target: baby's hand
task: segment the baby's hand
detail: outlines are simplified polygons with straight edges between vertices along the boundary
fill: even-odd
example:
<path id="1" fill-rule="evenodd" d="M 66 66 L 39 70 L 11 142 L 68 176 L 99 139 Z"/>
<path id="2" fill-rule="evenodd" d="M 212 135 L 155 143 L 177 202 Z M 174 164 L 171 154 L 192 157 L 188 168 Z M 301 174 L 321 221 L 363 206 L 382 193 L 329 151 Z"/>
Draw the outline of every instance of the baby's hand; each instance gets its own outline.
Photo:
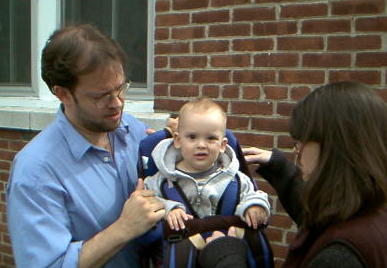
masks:
<path id="1" fill-rule="evenodd" d="M 250 206 L 245 213 L 245 220 L 249 227 L 256 229 L 258 228 L 258 225 L 265 223 L 265 221 L 267 217 L 268 216 L 266 211 L 263 207 L 259 206 Z"/>
<path id="2" fill-rule="evenodd" d="M 181 227 L 181 229 L 185 229 L 185 226 L 184 221 L 186 221 L 190 219 L 193 219 L 193 216 L 188 214 L 186 214 L 184 210 L 180 208 L 177 208 L 172 210 L 166 215 L 166 219 L 171 229 L 174 230 L 178 231 Z"/>

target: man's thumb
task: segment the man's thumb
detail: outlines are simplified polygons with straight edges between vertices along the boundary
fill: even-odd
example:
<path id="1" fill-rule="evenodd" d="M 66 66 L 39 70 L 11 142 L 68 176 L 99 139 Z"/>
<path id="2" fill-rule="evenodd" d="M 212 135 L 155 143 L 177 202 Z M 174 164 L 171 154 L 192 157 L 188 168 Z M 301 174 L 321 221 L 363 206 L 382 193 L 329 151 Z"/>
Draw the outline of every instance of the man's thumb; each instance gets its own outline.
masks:
<path id="1" fill-rule="evenodd" d="M 137 190 L 144 190 L 144 180 L 141 178 L 139 178 L 137 182 L 136 189 Z"/>

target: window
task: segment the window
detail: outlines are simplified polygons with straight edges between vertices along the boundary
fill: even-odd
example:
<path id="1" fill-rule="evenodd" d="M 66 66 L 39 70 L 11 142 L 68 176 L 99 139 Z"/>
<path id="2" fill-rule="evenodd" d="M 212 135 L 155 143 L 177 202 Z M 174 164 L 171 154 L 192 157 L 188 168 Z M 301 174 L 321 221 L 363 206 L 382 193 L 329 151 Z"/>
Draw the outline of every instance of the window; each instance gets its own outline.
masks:
<path id="1" fill-rule="evenodd" d="M 9 85 L 25 87 L 31 87 L 31 52 L 30 48 L 31 40 L 31 34 L 30 30 L 31 26 L 30 21 L 30 1 L 20 0 L 1 0 L 0 3 L 0 79 L 0 85 Z"/>
<path id="2" fill-rule="evenodd" d="M 67 25 L 82 23 L 89 23 L 94 25 L 120 43 L 128 56 L 128 64 L 126 72 L 128 78 L 138 86 L 142 87 L 146 87 L 147 45 L 147 1 L 141 0 L 81 0 L 63 0 L 62 5 L 62 24 Z"/>
<path id="3" fill-rule="evenodd" d="M 0 0 L 0 7 L 0 69 L 0 96 L 33 96 L 43 98 L 51 94 L 40 77 L 40 63 L 41 51 L 47 39 L 53 31 L 62 25 L 89 23 L 94 25 L 120 43 L 128 56 L 128 62 L 126 72 L 127 76 L 133 83 L 129 98 L 140 99 L 151 99 L 152 95 L 151 91 L 153 80 L 153 49 L 151 40 L 153 35 L 153 10 L 154 0 L 50 0 Z"/>

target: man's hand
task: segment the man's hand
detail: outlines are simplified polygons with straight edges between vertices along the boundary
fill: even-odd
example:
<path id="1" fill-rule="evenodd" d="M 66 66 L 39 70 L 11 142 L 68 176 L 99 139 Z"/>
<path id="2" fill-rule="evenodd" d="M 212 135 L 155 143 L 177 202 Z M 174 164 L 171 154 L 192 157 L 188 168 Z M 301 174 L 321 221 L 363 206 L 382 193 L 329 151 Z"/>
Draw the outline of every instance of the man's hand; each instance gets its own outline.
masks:
<path id="1" fill-rule="evenodd" d="M 155 196 L 153 191 L 148 190 L 144 190 L 144 183 L 143 179 L 139 179 L 137 184 L 136 189 L 131 195 L 129 199 L 125 203 L 119 219 L 117 220 L 121 222 L 122 228 L 130 238 L 136 237 L 144 233 L 154 226 L 157 222 L 163 218 L 165 214 L 164 206 Z"/>
<path id="2" fill-rule="evenodd" d="M 180 229 L 185 229 L 185 226 L 184 221 L 186 221 L 190 219 L 193 219 L 193 216 L 189 214 L 186 214 L 184 210 L 180 208 L 176 208 L 176 209 L 171 210 L 166 217 L 166 219 L 171 229 L 172 230 L 174 230 L 178 231 Z"/>
<path id="3" fill-rule="evenodd" d="M 267 219 L 267 215 L 268 216 L 266 211 L 263 207 L 259 206 L 252 206 L 248 208 L 245 213 L 245 220 L 249 227 L 252 227 L 253 229 L 257 229 L 259 225 L 265 223 Z"/>
<path id="4" fill-rule="evenodd" d="M 242 148 L 242 151 L 245 158 L 247 164 L 264 164 L 268 163 L 272 155 L 272 151 L 265 150 L 254 147 L 250 147 L 248 148 Z"/>

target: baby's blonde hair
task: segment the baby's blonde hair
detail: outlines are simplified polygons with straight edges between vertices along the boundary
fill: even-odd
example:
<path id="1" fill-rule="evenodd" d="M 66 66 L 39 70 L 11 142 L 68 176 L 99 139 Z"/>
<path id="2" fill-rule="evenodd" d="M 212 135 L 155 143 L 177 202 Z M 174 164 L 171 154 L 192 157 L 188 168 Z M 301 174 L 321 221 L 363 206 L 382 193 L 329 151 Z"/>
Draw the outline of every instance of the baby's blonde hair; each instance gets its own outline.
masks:
<path id="1" fill-rule="evenodd" d="M 225 131 L 226 127 L 227 117 L 222 107 L 211 99 L 207 97 L 201 97 L 190 101 L 186 103 L 180 108 L 179 115 L 179 122 L 178 129 L 182 125 L 186 116 L 193 113 L 218 112 L 220 116 L 223 121 L 223 130 Z"/>

